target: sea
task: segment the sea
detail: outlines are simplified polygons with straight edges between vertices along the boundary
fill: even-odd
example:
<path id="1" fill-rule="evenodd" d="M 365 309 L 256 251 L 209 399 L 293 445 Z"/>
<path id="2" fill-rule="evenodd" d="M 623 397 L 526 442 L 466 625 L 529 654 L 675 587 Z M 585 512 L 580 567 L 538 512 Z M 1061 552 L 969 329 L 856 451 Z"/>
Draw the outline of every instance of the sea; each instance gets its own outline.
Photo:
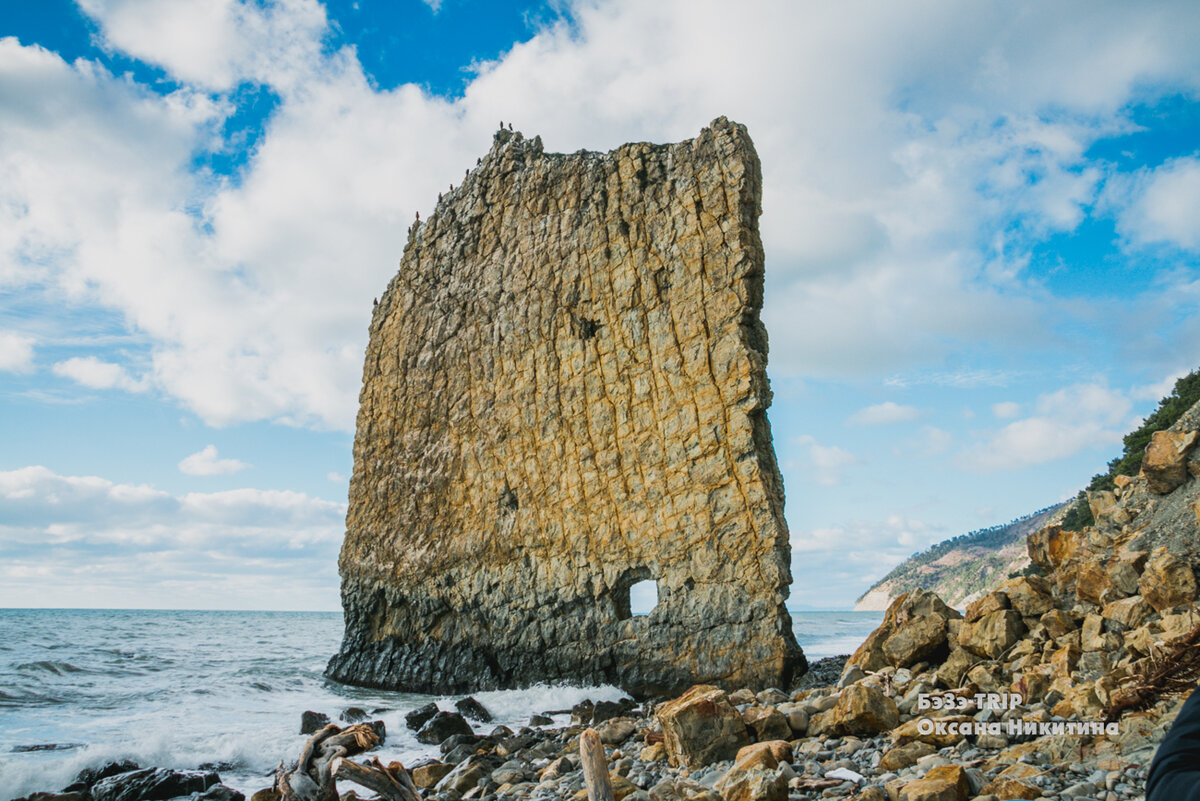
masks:
<path id="1" fill-rule="evenodd" d="M 298 734 L 302 711 L 325 712 L 334 722 L 347 707 L 361 707 L 386 724 L 388 738 L 378 754 L 385 764 L 392 759 L 408 764 L 437 753 L 437 747 L 419 744 L 404 723 L 404 714 L 431 701 L 450 711 L 459 696 L 436 696 L 355 688 L 326 680 L 322 671 L 342 639 L 341 613 L 123 610 L 44 610 L 0 609 L 0 801 L 8 801 L 35 791 L 62 789 L 82 769 L 118 759 L 131 759 L 143 766 L 216 770 L 227 785 L 249 794 L 271 785 L 271 775 L 281 760 L 295 758 L 306 738 Z M 567 709 L 582 700 L 616 700 L 623 696 L 619 688 L 540 685 L 526 689 L 475 693 L 475 697 L 494 715 L 494 725 L 525 726 L 532 714 Z M 792 612 L 796 636 L 809 660 L 851 653 L 882 620 L 882 612 Z M 570 715 L 558 715 L 555 724 L 567 724 Z"/>

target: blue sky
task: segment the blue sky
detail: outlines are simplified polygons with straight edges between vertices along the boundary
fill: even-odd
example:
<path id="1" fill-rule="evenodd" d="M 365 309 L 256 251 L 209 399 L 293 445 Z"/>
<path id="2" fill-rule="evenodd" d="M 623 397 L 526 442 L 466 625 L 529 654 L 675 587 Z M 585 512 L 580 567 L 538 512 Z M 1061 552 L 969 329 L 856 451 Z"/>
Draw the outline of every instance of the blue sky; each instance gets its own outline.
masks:
<path id="1" fill-rule="evenodd" d="M 1191 3 L 832 3 L 593 0 L 536 3 L 455 1 L 1 0 L 0 12 L 0 606 L 338 609 L 336 558 L 341 539 L 355 410 L 370 307 L 396 269 L 408 222 L 484 152 L 501 118 L 560 152 L 687 138 L 720 114 L 747 124 L 762 158 L 773 430 L 786 484 L 794 560 L 793 606 L 843 608 L 903 557 L 945 537 L 1007 521 L 1070 496 L 1120 450 L 1120 439 L 1170 388 L 1173 378 L 1200 365 L 1200 14 Z"/>

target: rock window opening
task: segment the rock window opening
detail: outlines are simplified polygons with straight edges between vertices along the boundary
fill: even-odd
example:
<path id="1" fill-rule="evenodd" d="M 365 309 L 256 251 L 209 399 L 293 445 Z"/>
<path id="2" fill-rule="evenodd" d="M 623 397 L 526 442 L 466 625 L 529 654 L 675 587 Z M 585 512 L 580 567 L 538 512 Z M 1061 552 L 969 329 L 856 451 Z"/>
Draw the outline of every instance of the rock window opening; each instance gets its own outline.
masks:
<path id="1" fill-rule="evenodd" d="M 642 616 L 650 614 L 658 604 L 658 590 L 657 581 L 650 579 L 633 583 L 625 592 L 622 620 L 635 616 Z"/>

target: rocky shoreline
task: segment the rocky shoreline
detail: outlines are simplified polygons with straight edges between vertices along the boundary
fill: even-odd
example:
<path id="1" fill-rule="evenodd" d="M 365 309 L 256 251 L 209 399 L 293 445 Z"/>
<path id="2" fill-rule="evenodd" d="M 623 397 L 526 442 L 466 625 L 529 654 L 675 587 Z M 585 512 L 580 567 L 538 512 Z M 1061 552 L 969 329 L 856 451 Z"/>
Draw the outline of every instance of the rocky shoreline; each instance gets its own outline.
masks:
<path id="1" fill-rule="evenodd" d="M 843 657 L 816 661 L 799 686 L 787 694 L 779 690 L 725 692 L 702 685 L 666 703 L 584 702 L 571 709 L 571 724 L 554 728 L 550 710 L 532 715 L 527 728 L 487 727 L 488 711 L 471 698 L 460 700 L 457 712 L 440 711 L 432 704 L 409 713 L 406 720 L 421 742 L 438 746 L 439 756 L 406 766 L 422 800 L 438 801 L 584 801 L 587 797 L 579 755 L 581 734 L 592 728 L 604 744 L 616 801 L 804 801 L 826 797 L 866 801 L 997 801 L 1011 797 L 1119 801 L 1142 799 L 1150 757 L 1181 704 L 1175 699 L 1101 734 L 1071 734 L 1068 724 L 1074 716 L 1058 716 L 1044 700 L 997 712 L 969 686 L 956 690 L 953 710 L 921 710 L 922 696 L 937 698 L 938 670 L 925 664 L 866 672 Z M 221 784 L 217 772 L 142 768 L 131 763 L 114 763 L 82 772 L 75 782 L 58 793 L 34 793 L 26 801 L 132 801 L 185 798 L 189 801 L 243 801 L 245 795 Z M 1048 735 L 1012 735 L 1008 721 L 1037 721 L 1049 727 Z M 301 733 L 316 732 L 330 722 L 324 714 L 304 713 Z M 277 801 L 281 794 L 264 786 L 250 801 Z M 921 732 L 922 718 L 957 725 Z M 343 721 L 365 719 L 363 710 L 345 710 Z M 387 735 L 379 722 L 366 721 L 380 736 L 379 745 Z M 341 801 L 365 797 L 346 790 Z M 1000 733 L 988 733 L 988 724 L 999 724 Z"/>
<path id="2" fill-rule="evenodd" d="M 1050 525 L 1028 537 L 1033 571 L 1005 582 L 960 612 L 923 589 L 895 598 L 882 623 L 848 659 L 817 661 L 796 687 L 755 692 L 698 685 L 672 700 L 582 703 L 570 710 L 571 724 L 555 727 L 549 714 L 536 714 L 521 728 L 488 727 L 490 714 L 474 699 L 462 699 L 453 713 L 428 704 L 405 718 L 420 742 L 438 747 L 439 757 L 407 765 L 348 761 L 382 744 L 387 732 L 360 710 L 343 713 L 346 729 L 315 716 L 304 721 L 313 734 L 296 764 L 279 766 L 273 786 L 252 794 L 252 801 L 358 800 L 357 790 L 332 789 L 336 780 L 370 780 L 401 801 L 588 801 L 580 743 L 598 737 L 616 801 L 808 801 L 825 797 L 872 801 L 992 801 L 1041 798 L 1084 801 L 1134 801 L 1143 797 L 1149 764 L 1189 690 L 1195 689 L 1200 623 L 1196 610 L 1200 499 L 1200 405 L 1151 440 L 1139 477 L 1118 477 L 1114 489 L 1088 495 L 1095 524 L 1077 532 Z M 219 775 L 107 765 L 58 794 L 33 794 L 27 801 L 241 801 L 243 795 L 219 784 Z"/>
<path id="3" fill-rule="evenodd" d="M 727 693 L 703 684 L 667 702 L 584 702 L 571 709 L 571 724 L 553 728 L 549 714 L 531 715 L 531 725 L 515 731 L 505 726 L 487 728 L 488 711 L 474 699 L 462 699 L 456 712 L 440 711 L 433 703 L 408 714 L 406 721 L 422 743 L 437 744 L 440 755 L 405 767 L 421 799 L 435 801 L 583 801 L 587 798 L 579 745 L 582 732 L 592 728 L 603 743 L 616 801 L 805 801 L 826 797 L 865 801 L 995 801 L 1012 798 L 1035 798 L 1122 801 L 1142 798 L 1150 755 L 1178 710 L 1178 701 L 1139 715 L 1137 725 L 1122 725 L 1118 734 L 1026 736 L 963 734 L 938 728 L 923 734 L 920 720 L 981 724 L 997 722 L 1005 732 L 1008 720 L 1040 720 L 1051 726 L 1068 723 L 1043 702 L 1022 704 L 999 715 L 965 689 L 955 694 L 966 702 L 938 712 L 918 709 L 922 694 L 938 680 L 934 669 L 886 667 L 868 674 L 842 657 L 816 661 L 802 686 L 788 693 L 775 689 Z M 218 773 L 141 768 L 126 762 L 83 772 L 75 783 L 59 793 L 34 793 L 27 801 L 132 801 L 185 798 L 191 801 L 240 801 L 246 796 L 221 784 Z M 301 725 L 310 733 L 329 723 L 325 716 L 307 712 Z M 275 801 L 282 797 L 275 789 L 263 788 L 250 801 Z M 341 801 L 370 797 L 344 788 Z M 352 721 L 366 714 L 352 708 L 341 716 Z M 380 724 L 367 722 L 382 738 L 387 737 Z"/>

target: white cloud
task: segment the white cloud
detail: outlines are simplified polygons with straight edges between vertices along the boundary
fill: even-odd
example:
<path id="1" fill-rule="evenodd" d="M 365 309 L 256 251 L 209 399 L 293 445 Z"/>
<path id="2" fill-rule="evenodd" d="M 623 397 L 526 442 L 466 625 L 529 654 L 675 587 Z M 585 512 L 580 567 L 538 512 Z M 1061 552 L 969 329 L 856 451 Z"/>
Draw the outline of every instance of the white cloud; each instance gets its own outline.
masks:
<path id="1" fill-rule="evenodd" d="M 94 476 L 63 476 L 43 467 L 28 467 L 0 474 L 0 606 L 116 606 L 140 608 L 337 608 L 336 558 L 343 531 L 345 505 L 294 492 L 247 489 L 176 496 L 145 485 L 124 485 Z"/>
<path id="2" fill-rule="evenodd" d="M 334 483 L 343 483 L 347 481 L 347 477 L 336 471 L 329 471 L 326 476 L 327 480 Z"/>
<path id="3" fill-rule="evenodd" d="M 146 391 L 148 385 L 145 379 L 134 379 L 119 365 L 101 360 L 96 357 L 74 357 L 54 364 L 52 371 L 57 375 L 70 379 L 83 386 L 93 389 L 119 389 L 134 393 Z"/>
<path id="4" fill-rule="evenodd" d="M 918 419 L 921 413 L 917 408 L 910 406 L 897 404 L 890 401 L 866 407 L 854 413 L 848 418 L 847 422 L 857 425 L 866 426 L 885 425 L 912 421 Z"/>
<path id="5" fill-rule="evenodd" d="M 950 449 L 954 439 L 952 434 L 935 426 L 927 425 L 922 427 L 916 447 L 916 451 L 922 455 L 929 457 L 941 455 Z"/>
<path id="6" fill-rule="evenodd" d="M 796 444 L 807 448 L 808 461 L 805 467 L 821 486 L 833 486 L 840 483 L 845 468 L 858 464 L 858 458 L 849 451 L 838 446 L 829 446 L 820 444 L 810 435 L 803 435 L 796 439 Z"/>
<path id="7" fill-rule="evenodd" d="M 326 25 L 324 7 L 315 0 L 275 0 L 269 4 L 247 3 L 229 0 L 80 0 L 81 8 L 99 23 L 106 46 L 162 67 L 181 81 L 212 90 L 229 90 L 244 81 L 260 82 L 289 90 L 321 62 L 320 39 Z"/>
<path id="8" fill-rule="evenodd" d="M 35 338 L 9 331 L 0 331 L 0 371 L 17 372 L 25 372 L 33 368 Z"/>
<path id="9" fill-rule="evenodd" d="M 1019 415 L 1021 408 L 1019 403 L 1008 401 L 994 403 L 992 409 L 993 415 L 999 419 L 1013 419 Z"/>
<path id="10" fill-rule="evenodd" d="M 1195 14 L 1150 14 L 1120 3 L 1092 5 L 1065 27 L 1055 6 L 933 3 L 922 15 L 886 2 L 853 9 L 781 2 L 748 5 L 734 13 L 717 1 L 579 3 L 570 7 L 573 25 L 556 24 L 483 66 L 459 99 L 432 98 L 413 85 L 380 92 L 365 75 L 353 50 L 324 51 L 327 20 L 315 0 L 261 4 L 219 0 L 85 0 L 107 46 L 163 66 L 185 86 L 164 98 L 85 60 L 68 64 L 52 53 L 7 39 L 0 42 L 0 70 L 11 89 L 0 100 L 0 286 L 55 286 L 77 304 L 116 310 L 151 342 L 151 383 L 213 425 L 265 419 L 326 428 L 352 428 L 370 303 L 392 277 L 410 219 L 487 149 L 497 119 L 512 120 L 555 150 L 606 149 L 627 141 L 685 139 L 719 113 L 747 123 L 764 163 L 763 238 L 769 261 L 766 309 L 774 373 L 836 376 L 927 371 L 972 345 L 1045 344 L 1049 319 L 1044 292 L 1021 282 L 1031 237 L 1074 228 L 1101 181 L 1085 154 L 1098 137 L 1127 129 L 1126 104 L 1195 85 L 1200 71 Z M 236 182 L 194 172 L 194 154 L 224 150 L 221 125 L 234 108 L 222 92 L 244 81 L 269 83 L 280 101 Z"/>
<path id="11" fill-rule="evenodd" d="M 1035 414 L 1008 424 L 960 455 L 960 464 L 970 469 L 985 471 L 1018 469 L 1069 457 L 1085 449 L 1108 446 L 1121 441 L 1133 403 L 1125 394 L 1098 384 L 1078 384 L 1039 397 L 1035 405 Z"/>
<path id="12" fill-rule="evenodd" d="M 178 463 L 179 470 L 185 474 L 195 476 L 204 476 L 227 475 L 235 473 L 250 467 L 250 465 L 237 459 L 222 459 L 218 457 L 218 451 L 216 447 L 210 444 L 199 451 L 184 458 Z"/>
<path id="13" fill-rule="evenodd" d="M 1127 179 L 1115 179 L 1107 194 L 1109 201 L 1118 208 L 1118 230 L 1135 244 L 1167 243 L 1188 250 L 1200 250 L 1200 170 L 1200 158 L 1193 156 L 1170 160 L 1152 170 L 1145 170 Z"/>
<path id="14" fill-rule="evenodd" d="M 1136 387 L 1130 393 L 1131 398 L 1138 400 L 1144 400 L 1157 402 L 1173 393 L 1176 382 L 1181 378 L 1189 374 L 1190 369 L 1182 369 L 1170 373 L 1160 381 Z"/>
<path id="15" fill-rule="evenodd" d="M 443 0 L 422 0 L 432 11 L 436 15 L 439 11 L 441 7 Z"/>
<path id="16" fill-rule="evenodd" d="M 805 575 L 820 575 L 821 582 L 797 582 L 792 585 L 789 605 L 846 608 L 875 581 L 904 559 L 946 536 L 943 529 L 898 512 L 877 520 L 852 520 L 843 524 L 812 529 L 794 530 L 791 535 L 791 545 L 795 561 L 803 564 Z"/>

